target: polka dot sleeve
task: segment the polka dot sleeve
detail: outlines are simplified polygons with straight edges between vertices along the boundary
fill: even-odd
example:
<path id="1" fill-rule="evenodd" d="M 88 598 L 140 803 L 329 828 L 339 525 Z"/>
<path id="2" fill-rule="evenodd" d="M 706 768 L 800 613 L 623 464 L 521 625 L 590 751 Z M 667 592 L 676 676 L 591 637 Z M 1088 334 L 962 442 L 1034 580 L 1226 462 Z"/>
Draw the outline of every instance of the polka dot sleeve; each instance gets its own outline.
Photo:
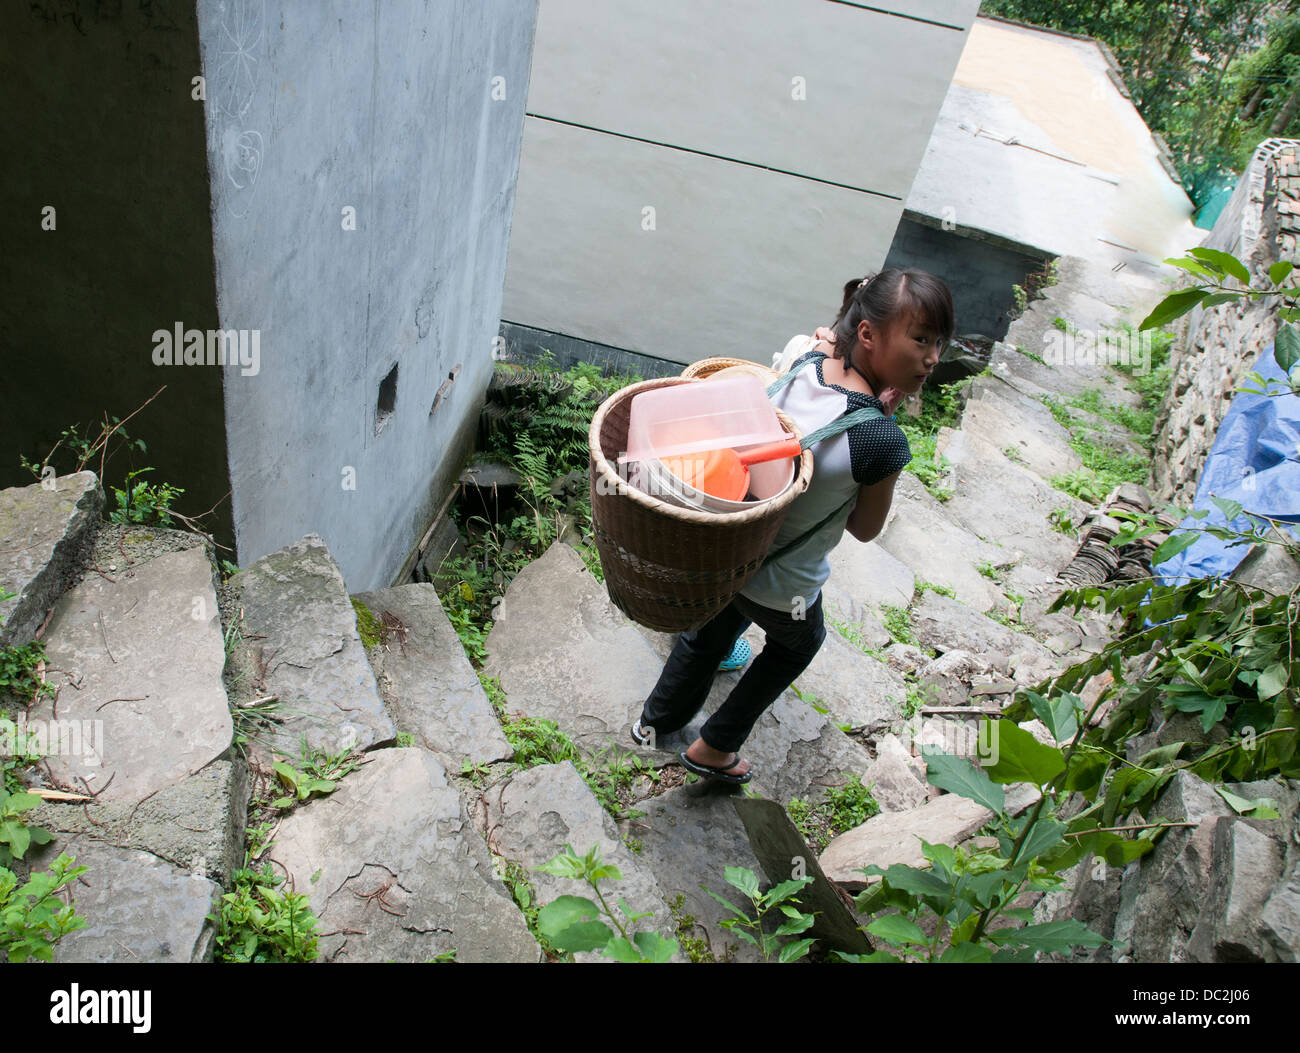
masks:
<path id="1" fill-rule="evenodd" d="M 907 438 L 895 421 L 886 418 L 866 421 L 849 429 L 848 436 L 852 473 L 855 482 L 864 486 L 872 485 L 901 470 L 910 462 L 912 455 Z M 879 405 L 874 399 L 867 400 L 863 403 Z"/>

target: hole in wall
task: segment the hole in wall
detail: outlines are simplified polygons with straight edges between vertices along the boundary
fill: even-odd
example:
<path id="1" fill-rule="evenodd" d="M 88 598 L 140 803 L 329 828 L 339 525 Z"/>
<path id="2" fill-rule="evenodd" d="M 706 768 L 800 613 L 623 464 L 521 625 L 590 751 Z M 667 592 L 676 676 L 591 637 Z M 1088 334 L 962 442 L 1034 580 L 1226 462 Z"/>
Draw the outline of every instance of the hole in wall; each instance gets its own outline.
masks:
<path id="1" fill-rule="evenodd" d="M 375 422 L 375 435 L 379 435 L 391 417 L 395 408 L 398 373 L 399 367 L 396 363 L 380 383 Z"/>

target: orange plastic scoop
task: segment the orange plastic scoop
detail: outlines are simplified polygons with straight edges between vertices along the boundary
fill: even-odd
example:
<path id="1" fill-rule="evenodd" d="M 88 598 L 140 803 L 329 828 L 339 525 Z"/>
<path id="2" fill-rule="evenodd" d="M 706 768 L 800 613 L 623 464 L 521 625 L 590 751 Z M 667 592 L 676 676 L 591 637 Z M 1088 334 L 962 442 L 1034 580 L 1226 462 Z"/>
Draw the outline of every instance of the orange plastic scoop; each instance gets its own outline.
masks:
<path id="1" fill-rule="evenodd" d="M 785 441 L 763 445 L 743 452 L 730 448 L 717 449 L 694 454 L 662 458 L 664 467 L 692 488 L 723 500 L 742 501 L 750 488 L 749 464 L 796 457 L 801 454 L 800 440 L 793 438 Z"/>

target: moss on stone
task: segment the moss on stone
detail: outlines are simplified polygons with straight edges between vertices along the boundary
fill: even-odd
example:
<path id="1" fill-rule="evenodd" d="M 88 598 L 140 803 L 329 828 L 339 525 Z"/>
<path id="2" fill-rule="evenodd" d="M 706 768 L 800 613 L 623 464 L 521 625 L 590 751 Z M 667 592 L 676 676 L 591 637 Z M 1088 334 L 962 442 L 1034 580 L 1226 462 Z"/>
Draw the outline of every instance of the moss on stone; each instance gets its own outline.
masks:
<path id="1" fill-rule="evenodd" d="M 382 626 L 379 620 L 363 602 L 354 597 L 350 599 L 356 615 L 358 632 L 365 647 L 370 648 L 380 644 L 382 636 Z"/>

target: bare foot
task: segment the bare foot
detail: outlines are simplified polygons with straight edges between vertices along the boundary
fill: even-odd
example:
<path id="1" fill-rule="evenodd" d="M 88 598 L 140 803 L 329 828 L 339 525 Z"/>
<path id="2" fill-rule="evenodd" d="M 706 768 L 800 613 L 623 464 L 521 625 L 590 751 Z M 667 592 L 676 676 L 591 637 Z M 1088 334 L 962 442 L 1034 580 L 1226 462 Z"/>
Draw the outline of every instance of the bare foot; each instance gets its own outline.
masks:
<path id="1" fill-rule="evenodd" d="M 698 764 L 709 767 L 718 768 L 734 758 L 736 762 L 729 767 L 720 769 L 730 775 L 743 776 L 749 769 L 749 763 L 734 752 L 719 751 L 707 745 L 702 739 L 698 737 L 685 751 L 688 758 Z"/>

